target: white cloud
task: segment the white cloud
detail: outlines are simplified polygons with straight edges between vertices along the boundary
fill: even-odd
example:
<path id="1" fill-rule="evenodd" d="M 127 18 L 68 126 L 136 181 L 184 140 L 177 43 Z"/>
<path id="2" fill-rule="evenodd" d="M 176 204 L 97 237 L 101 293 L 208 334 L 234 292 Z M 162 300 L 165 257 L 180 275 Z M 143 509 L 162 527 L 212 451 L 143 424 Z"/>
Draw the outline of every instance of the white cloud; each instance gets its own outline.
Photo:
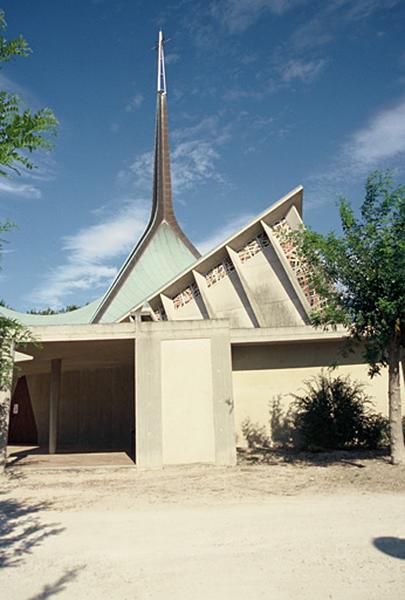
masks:
<path id="1" fill-rule="evenodd" d="M 37 306 L 58 309 L 69 303 L 69 298 L 75 292 L 86 290 L 91 290 L 91 293 L 112 280 L 116 273 L 116 268 L 103 265 L 89 265 L 73 264 L 67 263 L 51 271 L 41 287 L 35 290 L 31 295 L 31 299 Z"/>
<path id="2" fill-rule="evenodd" d="M 0 195 L 7 196 L 15 196 L 23 198 L 32 199 L 37 199 L 41 198 L 41 190 L 35 186 L 30 184 L 22 183 L 17 183 L 11 180 L 4 178 L 0 178 Z"/>
<path id="3" fill-rule="evenodd" d="M 310 83 L 318 76 L 327 61 L 323 59 L 308 61 L 300 59 L 291 59 L 280 68 L 281 81 L 288 83 L 296 79 L 300 80 L 304 83 Z"/>
<path id="4" fill-rule="evenodd" d="M 348 141 L 339 148 L 336 156 L 327 169 L 322 172 L 310 175 L 305 182 L 306 192 L 306 206 L 313 209 L 336 200 L 337 192 L 344 194 L 349 184 L 365 177 L 372 169 L 381 168 L 394 168 L 398 166 L 403 169 L 403 159 L 405 155 L 405 97 L 394 106 L 380 110 L 372 117 L 367 125 L 356 130 L 349 137 Z"/>
<path id="5" fill-rule="evenodd" d="M 166 65 L 173 64 L 177 63 L 179 61 L 180 57 L 179 53 L 174 52 L 165 55 L 165 61 Z"/>
<path id="6" fill-rule="evenodd" d="M 223 176 L 218 169 L 217 164 L 221 157 L 219 147 L 230 139 L 230 134 L 228 128 L 219 125 L 219 118 L 215 117 L 207 117 L 194 125 L 174 130 L 172 137 L 174 143 L 171 150 L 171 170 L 173 193 L 179 196 L 184 192 L 197 185 L 211 181 L 224 182 Z M 149 191 L 152 185 L 153 167 L 153 152 L 146 152 L 137 156 L 133 162 L 126 168 L 121 170 L 118 175 L 119 182 L 124 186 L 129 186 L 138 191 Z"/>
<path id="7" fill-rule="evenodd" d="M 80 230 L 75 235 L 64 237 L 63 249 L 71 252 L 71 259 L 76 262 L 85 263 L 99 263 L 104 260 L 113 258 L 126 252 L 141 234 L 145 225 L 147 213 L 143 202 L 132 203 L 123 209 L 115 216 L 105 221 Z"/>
<path id="8" fill-rule="evenodd" d="M 209 180 L 224 181 L 216 168 L 216 163 L 220 156 L 213 144 L 207 141 L 197 140 L 193 141 L 188 141 L 178 144 L 172 154 L 172 183 L 174 191 L 180 193 L 195 186 L 196 183 L 202 183 Z"/>
<path id="9" fill-rule="evenodd" d="M 43 306 L 50 306 L 54 308 L 59 308 L 68 302 L 68 298 L 75 292 L 79 290 L 87 290 L 93 295 L 94 290 L 105 288 L 109 285 L 116 274 L 117 270 L 112 261 L 128 253 L 139 238 L 144 229 L 149 212 L 144 201 L 130 201 L 120 210 L 118 214 L 97 224 L 81 229 L 76 233 L 63 239 L 63 249 L 67 255 L 66 261 L 49 272 L 40 286 L 31 295 L 31 299 Z"/>
<path id="10" fill-rule="evenodd" d="M 223 225 L 215 230 L 206 237 L 197 242 L 196 246 L 203 255 L 216 247 L 248 223 L 254 218 L 254 215 L 249 213 L 244 213 L 231 218 Z"/>
<path id="11" fill-rule="evenodd" d="M 372 118 L 367 126 L 355 132 L 344 148 L 344 156 L 346 160 L 354 162 L 356 166 L 362 166 L 366 168 L 377 166 L 386 161 L 395 159 L 405 153 L 405 97 L 399 103 L 392 107 L 381 111 Z"/>
<path id="12" fill-rule="evenodd" d="M 211 10 L 211 14 L 217 19 L 232 33 L 236 33 L 244 31 L 261 17 L 263 13 L 270 11 L 278 15 L 283 13 L 299 3 L 301 0 L 218 0 L 212 4 Z"/>
<path id="13" fill-rule="evenodd" d="M 144 100 L 144 98 L 142 94 L 141 93 L 137 93 L 129 100 L 125 108 L 126 112 L 132 112 L 140 108 Z"/>

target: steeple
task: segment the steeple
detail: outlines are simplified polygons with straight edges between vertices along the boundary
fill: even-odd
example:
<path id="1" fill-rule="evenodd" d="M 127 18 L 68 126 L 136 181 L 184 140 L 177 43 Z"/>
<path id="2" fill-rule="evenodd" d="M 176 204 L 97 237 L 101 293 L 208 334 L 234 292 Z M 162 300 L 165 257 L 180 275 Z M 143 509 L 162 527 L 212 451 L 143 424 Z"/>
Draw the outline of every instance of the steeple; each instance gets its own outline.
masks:
<path id="1" fill-rule="evenodd" d="M 150 221 L 147 229 L 157 223 L 164 221 L 171 225 L 178 235 L 190 250 L 194 256 L 199 257 L 199 253 L 185 235 L 181 229 L 174 214 L 172 196 L 169 141 L 168 126 L 167 91 L 164 52 L 165 41 L 162 30 L 160 29 L 156 48 L 157 50 L 157 96 L 155 142 L 154 153 L 154 166 L 152 196 L 152 209 Z"/>
<path id="2" fill-rule="evenodd" d="M 165 39 L 160 29 L 156 46 L 157 54 L 157 94 L 152 201 L 151 215 L 145 231 L 119 272 L 109 289 L 102 299 L 91 322 L 114 321 L 137 304 L 139 295 L 143 293 L 145 298 L 196 260 L 200 254 L 181 229 L 174 214 L 172 198 L 167 103 L 167 89 L 164 54 Z"/>

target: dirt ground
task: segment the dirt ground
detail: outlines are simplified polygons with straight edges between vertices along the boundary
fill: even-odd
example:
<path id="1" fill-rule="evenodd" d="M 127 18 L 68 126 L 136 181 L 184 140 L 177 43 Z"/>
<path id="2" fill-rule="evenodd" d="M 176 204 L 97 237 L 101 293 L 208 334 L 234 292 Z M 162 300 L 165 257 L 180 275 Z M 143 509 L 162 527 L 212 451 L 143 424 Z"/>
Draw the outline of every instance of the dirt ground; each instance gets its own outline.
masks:
<path id="1" fill-rule="evenodd" d="M 34 470 L 17 467 L 10 469 L 0 491 L 0 598 L 15 600 L 71 599 L 141 599 L 210 600 L 269 599 L 398 600 L 405 597 L 405 468 L 392 467 L 384 457 L 372 458 L 342 454 L 319 458 L 244 455 L 235 469 L 203 466 L 175 467 L 153 472 L 142 472 L 133 467 L 66 468 Z"/>

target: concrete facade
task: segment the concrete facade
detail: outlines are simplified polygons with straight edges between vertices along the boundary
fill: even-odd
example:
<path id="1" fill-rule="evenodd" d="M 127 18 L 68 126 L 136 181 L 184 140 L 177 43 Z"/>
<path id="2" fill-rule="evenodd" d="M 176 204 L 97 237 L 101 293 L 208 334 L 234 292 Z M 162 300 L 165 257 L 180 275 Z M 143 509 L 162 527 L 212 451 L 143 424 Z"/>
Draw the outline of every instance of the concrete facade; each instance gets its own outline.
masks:
<path id="1" fill-rule="evenodd" d="M 234 411 L 231 370 L 230 334 L 228 323 L 219 321 L 190 321 L 178 323 L 139 323 L 137 327 L 136 348 L 136 447 L 137 465 L 141 468 L 158 468 L 165 464 L 179 464 L 199 462 L 221 465 L 231 465 L 236 463 L 234 432 Z"/>

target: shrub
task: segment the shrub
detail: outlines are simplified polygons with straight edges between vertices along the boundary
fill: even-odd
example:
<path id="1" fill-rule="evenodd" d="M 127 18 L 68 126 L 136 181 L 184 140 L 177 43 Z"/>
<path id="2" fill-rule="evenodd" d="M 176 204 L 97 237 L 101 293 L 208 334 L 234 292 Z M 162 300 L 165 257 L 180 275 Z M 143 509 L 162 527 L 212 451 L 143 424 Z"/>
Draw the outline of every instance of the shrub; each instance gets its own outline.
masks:
<path id="1" fill-rule="evenodd" d="M 387 432 L 386 420 L 380 415 L 374 415 L 369 412 L 370 400 L 365 393 L 362 385 L 340 376 L 334 378 L 321 372 L 319 376 L 305 382 L 306 386 L 303 395 L 294 395 L 294 424 L 298 431 L 303 449 L 317 451 L 321 450 L 346 449 L 355 447 L 376 448 L 382 445 Z"/>
<path id="2" fill-rule="evenodd" d="M 290 407 L 286 412 L 281 405 L 281 396 L 279 395 L 274 397 L 270 404 L 269 410 L 270 414 L 270 419 L 271 439 L 274 445 L 281 448 L 294 446 L 297 442 L 296 437 L 296 429 L 294 426 L 294 416 Z"/>
<path id="3" fill-rule="evenodd" d="M 368 449 L 373 450 L 386 447 L 389 445 L 390 436 L 389 419 L 380 414 L 370 414 L 364 416 L 362 424 L 362 430 L 360 434 L 359 444 Z"/>
<path id="4" fill-rule="evenodd" d="M 268 436 L 266 430 L 265 426 L 260 425 L 256 422 L 252 422 L 248 416 L 242 423 L 241 426 L 242 432 L 247 441 L 249 448 L 262 447 L 270 447 L 270 441 Z"/>

